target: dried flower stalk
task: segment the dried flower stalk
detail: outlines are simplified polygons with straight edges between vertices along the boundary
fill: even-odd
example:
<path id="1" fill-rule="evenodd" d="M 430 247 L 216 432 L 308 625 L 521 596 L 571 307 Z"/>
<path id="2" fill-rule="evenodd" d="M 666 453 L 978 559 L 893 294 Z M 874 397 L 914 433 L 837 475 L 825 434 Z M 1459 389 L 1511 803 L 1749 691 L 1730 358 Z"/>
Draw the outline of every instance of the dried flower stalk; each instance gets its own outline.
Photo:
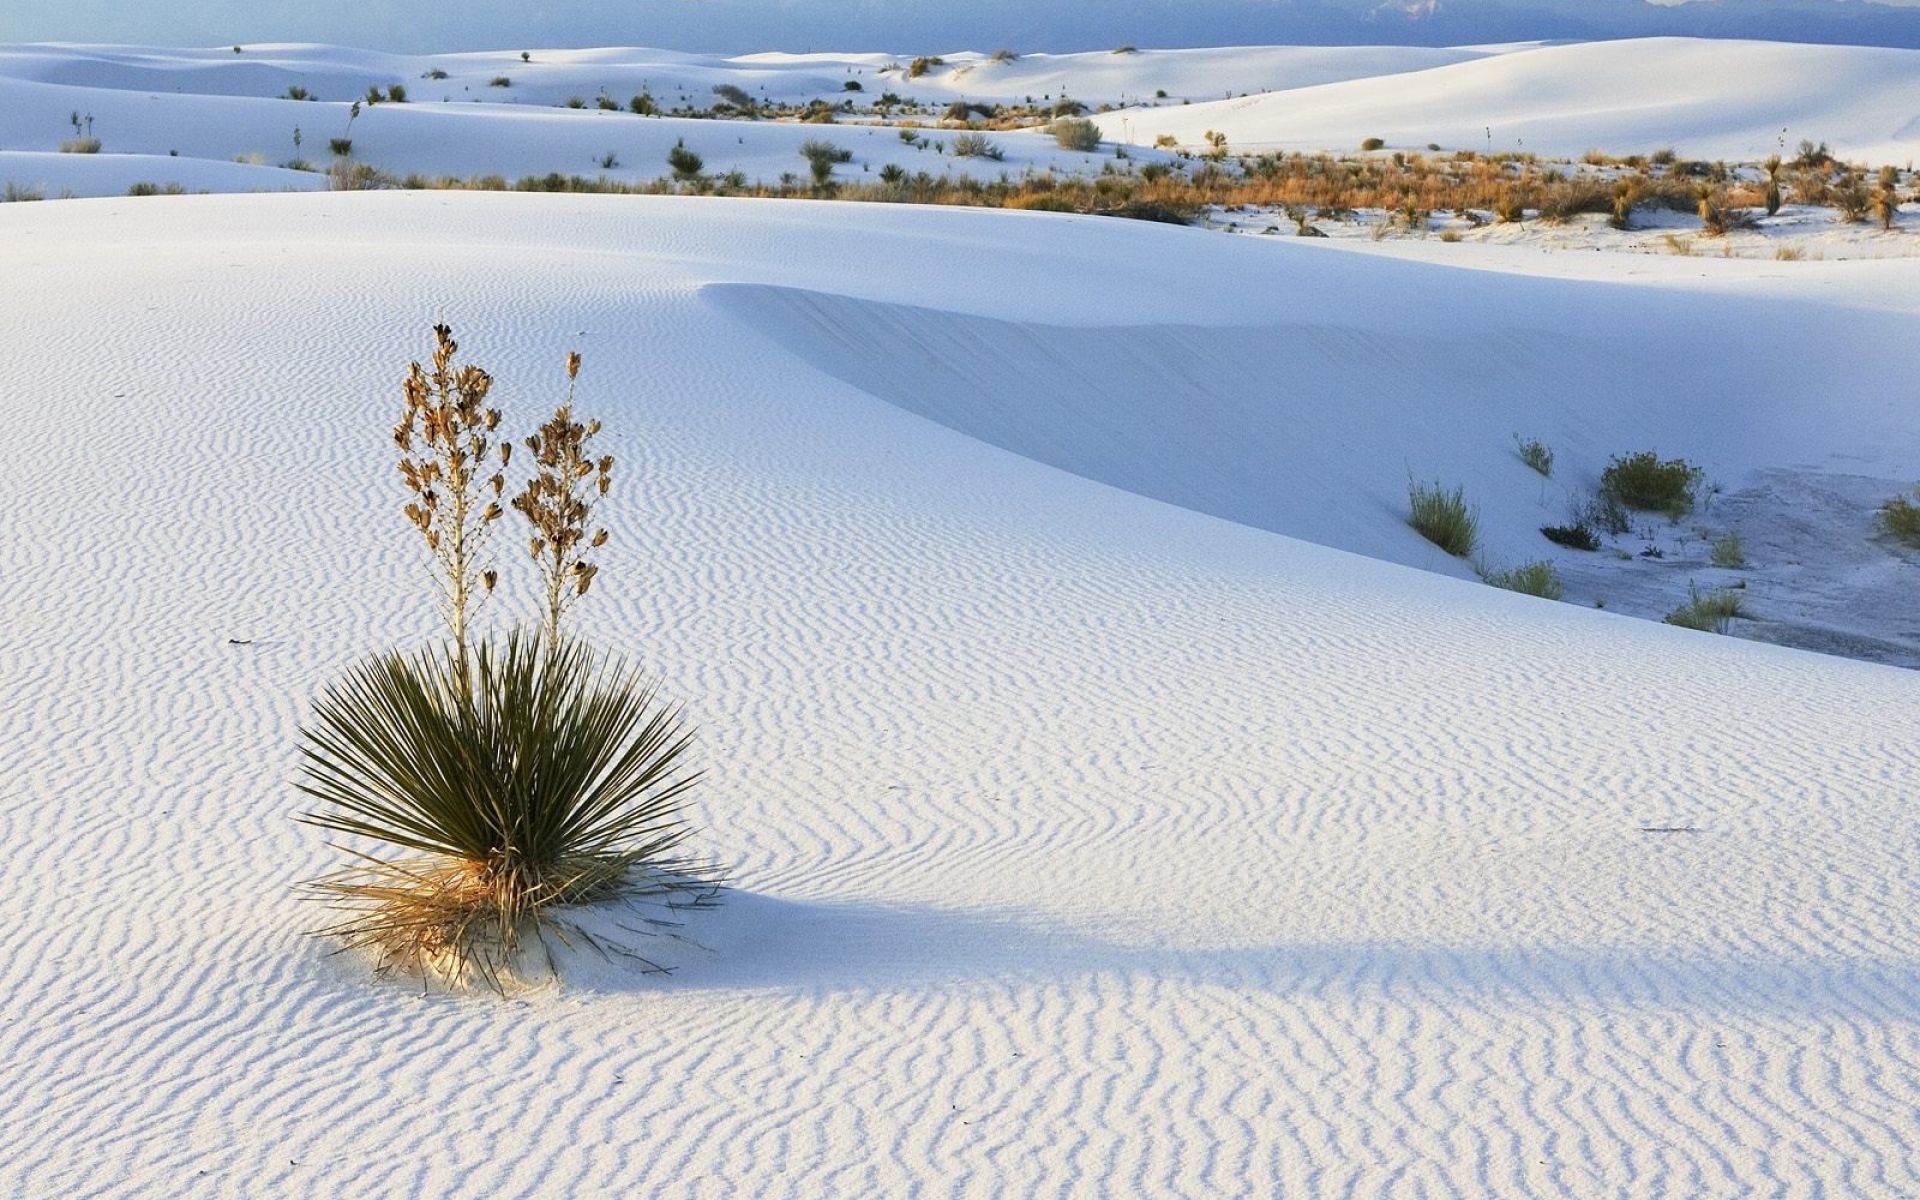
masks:
<path id="1" fill-rule="evenodd" d="M 431 372 L 413 361 L 404 380 L 405 412 L 393 435 L 402 455 L 398 468 L 413 498 L 403 511 L 423 536 L 439 570 L 441 590 L 440 604 L 463 662 L 467 654 L 469 613 L 494 588 L 498 574 L 484 564 L 483 552 L 490 525 L 502 515 L 500 499 L 506 480 L 499 470 L 487 475 L 495 455 L 491 434 L 501 420 L 499 411 L 483 406 L 493 379 L 476 365 L 455 366 L 453 360 L 458 348 L 447 325 L 435 324 Z M 503 468 L 510 458 L 511 444 L 498 446 L 498 464 Z"/>
<path id="2" fill-rule="evenodd" d="M 557 646 L 561 619 L 568 607 L 589 589 L 598 568 L 581 556 L 584 550 L 604 546 L 609 534 L 601 527 L 589 537 L 587 533 L 594 503 L 609 490 L 614 460 L 612 455 L 593 456 L 587 444 L 602 428 L 597 419 L 584 425 L 574 420 L 571 407 L 580 360 L 578 352 L 569 352 L 565 363 L 570 385 L 566 400 L 525 444 L 534 459 L 536 472 L 511 504 L 526 517 L 532 528 L 528 549 L 541 570 L 545 585 L 547 608 L 543 632 L 549 646 Z"/>

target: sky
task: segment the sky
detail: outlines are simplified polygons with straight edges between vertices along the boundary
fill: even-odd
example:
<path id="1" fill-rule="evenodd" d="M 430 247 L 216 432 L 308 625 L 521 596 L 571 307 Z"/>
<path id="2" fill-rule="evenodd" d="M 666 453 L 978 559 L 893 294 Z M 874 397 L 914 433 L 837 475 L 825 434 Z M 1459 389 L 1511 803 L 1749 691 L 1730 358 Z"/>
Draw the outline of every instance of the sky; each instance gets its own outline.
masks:
<path id="1" fill-rule="evenodd" d="M 1621 0 L 1439 0 L 1445 20 L 1367 17 L 1379 0 L 1111 0 L 1095 5 L 1076 0 L 801 0 L 468 0 L 457 6 L 428 6 L 413 0 L 185 0 L 164 4 L 130 4 L 122 0 L 0 0 L 0 43 L 44 41 L 200 46 L 271 42 L 320 42 L 405 53 L 620 45 L 735 53 L 763 50 L 923 53 L 1007 47 L 1026 52 L 1104 49 L 1123 43 L 1149 47 L 1289 43 L 1448 43 L 1449 39 L 1479 40 L 1628 35 L 1639 32 L 1695 32 L 1690 29 L 1637 29 L 1628 26 L 1679 9 Z M 1894 9 L 1857 0 L 1697 0 L 1686 11 L 1717 14 L 1709 35 L 1920 45 L 1920 0 L 1887 0 L 1907 7 Z M 1808 35 L 1804 14 L 1793 26 L 1742 27 L 1746 16 L 1784 8 L 1803 13 L 1874 12 L 1880 24 L 1856 33 Z M 1629 25 L 1602 30 L 1575 29 L 1565 22 L 1599 12 Z M 1912 24 L 1911 36 L 1885 24 L 1893 15 Z M 1406 0 L 1388 6 L 1420 7 Z"/>

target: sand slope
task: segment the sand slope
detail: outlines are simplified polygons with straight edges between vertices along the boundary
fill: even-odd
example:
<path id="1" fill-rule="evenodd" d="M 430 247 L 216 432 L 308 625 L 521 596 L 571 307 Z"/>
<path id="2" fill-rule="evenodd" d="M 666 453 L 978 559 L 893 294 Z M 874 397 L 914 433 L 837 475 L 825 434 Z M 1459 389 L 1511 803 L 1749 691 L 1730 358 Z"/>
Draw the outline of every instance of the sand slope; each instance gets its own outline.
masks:
<path id="1" fill-rule="evenodd" d="M 1545 46 L 1399 75 L 1338 82 L 1276 94 L 1103 116 L 1105 133 L 1146 143 L 1165 133 L 1198 148 L 1207 129 L 1225 132 L 1235 153 L 1355 148 L 1373 136 L 1400 150 L 1422 150 L 1430 143 L 1454 149 L 1576 157 L 1595 149 L 1618 155 L 1670 148 L 1690 157 L 1752 162 L 1776 153 L 1791 159 L 1801 139 L 1827 143 L 1845 159 L 1904 165 L 1920 150 L 1920 51 L 1677 38 L 1651 38 Z"/>
<path id="2" fill-rule="evenodd" d="M 1796 280 L 1534 281 L 1520 303 L 1481 303 L 1495 276 L 1186 231 L 1018 214 L 708 201 L 410 193 L 81 202 L 1 208 L 0 365 L 0 748 L 1 1192 L 26 1195 L 1511 1195 L 1900 1194 L 1920 1190 L 1910 1128 L 1919 1091 L 1916 674 L 1685 632 L 1405 569 L 1135 494 L 1161 428 L 1145 418 L 1286 365 L 1285 419 L 1222 399 L 1203 414 L 1237 480 L 1243 440 L 1326 467 L 1307 498 L 1273 489 L 1275 519 L 1321 506 L 1404 562 L 1418 551 L 1390 508 L 1384 426 L 1448 451 L 1430 466 L 1495 475 L 1431 432 L 1508 401 L 1461 380 L 1358 419 L 1343 404 L 1382 405 L 1424 362 L 1437 382 L 1462 369 L 1410 310 L 1444 308 L 1543 424 L 1605 444 L 1686 426 L 1715 462 L 1770 461 L 1777 442 L 1914 470 L 1914 436 L 1865 389 L 1912 376 L 1912 351 L 1882 335 L 1903 264 L 1813 264 Z M 649 949 L 679 969 L 667 980 L 582 960 L 561 990 L 504 1001 L 383 984 L 303 934 L 319 917 L 289 886 L 340 861 L 292 816 L 296 728 L 314 691 L 360 654 L 434 633 L 386 445 L 400 372 L 443 312 L 520 425 L 559 397 L 563 351 L 583 350 L 580 407 L 604 417 L 623 463 L 608 556 L 582 627 L 655 667 L 702 724 L 701 842 L 737 883 L 724 908 Z M 1838 374 L 1815 409 L 1611 405 L 1538 338 L 1631 371 L 1664 311 L 1722 288 L 1711 364 L 1661 358 L 1689 401 L 1727 364 L 1766 363 L 1790 327 Z M 1113 393 L 1105 483 L 1060 470 L 1024 374 L 1081 345 L 1092 378 L 1117 386 L 1130 329 L 1158 362 L 1145 394 Z M 1208 362 L 1227 332 L 1336 348 Z M 875 332 L 897 342 L 884 379 L 855 375 Z M 1320 410 L 1329 441 L 1262 443 Z M 993 379 L 1025 410 L 957 404 Z M 1052 419 L 1092 421 L 1091 396 L 1062 393 Z M 1173 483 L 1194 482 L 1193 444 L 1167 448 Z M 497 622 L 531 609 L 523 588 L 497 600 Z"/>

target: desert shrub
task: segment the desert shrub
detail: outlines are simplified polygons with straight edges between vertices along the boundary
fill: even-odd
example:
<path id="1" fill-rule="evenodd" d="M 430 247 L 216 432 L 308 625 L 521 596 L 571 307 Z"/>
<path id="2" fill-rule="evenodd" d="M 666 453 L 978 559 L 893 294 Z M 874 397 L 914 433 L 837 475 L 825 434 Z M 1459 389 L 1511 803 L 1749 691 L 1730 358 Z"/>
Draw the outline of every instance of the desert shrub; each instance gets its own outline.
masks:
<path id="1" fill-rule="evenodd" d="M 1601 179 L 1585 177 L 1579 179 L 1557 182 L 1542 189 L 1537 196 L 1538 215 L 1544 220 L 1563 222 L 1581 214 L 1613 214 L 1615 210 L 1614 186 Z"/>
<path id="2" fill-rule="evenodd" d="M 1364 152 L 1370 152 L 1377 151 L 1385 147 L 1385 143 L 1384 139 L 1377 137 L 1368 137 L 1361 142 L 1360 149 Z"/>
<path id="3" fill-rule="evenodd" d="M 676 180 L 691 181 L 699 178 L 704 165 L 702 157 L 685 146 L 683 139 L 676 139 L 676 145 L 669 150 L 667 161 Z"/>
<path id="4" fill-rule="evenodd" d="M 1520 457 L 1529 467 L 1544 476 L 1551 477 L 1554 460 L 1553 452 L 1542 440 L 1532 438 L 1522 440 L 1516 432 L 1513 436 Z"/>
<path id="5" fill-rule="evenodd" d="M 1689 583 L 1689 600 L 1662 618 L 1665 623 L 1696 630 L 1725 634 L 1729 631 L 1732 619 L 1749 617 L 1741 604 L 1738 591 L 1726 588 L 1701 589 Z"/>
<path id="6" fill-rule="evenodd" d="M 1009 207 L 1021 210 L 1075 213 L 1081 211 L 1071 200 L 1059 195 L 1046 193 L 1018 197 Z"/>
<path id="7" fill-rule="evenodd" d="M 630 100 L 628 106 L 629 111 L 636 115 L 652 115 L 657 111 L 655 103 L 650 93 L 643 93 L 633 96 Z"/>
<path id="8" fill-rule="evenodd" d="M 1741 568 L 1747 565 L 1742 538 L 1737 530 L 1731 530 L 1711 542 L 1710 560 L 1716 567 L 1731 568 Z"/>
<path id="9" fill-rule="evenodd" d="M 1920 502 L 1920 489 L 1916 489 L 1914 499 L 1899 495 L 1889 499 L 1881 507 L 1877 516 L 1877 522 L 1881 531 L 1896 540 L 1911 546 L 1920 547 Z"/>
<path id="10" fill-rule="evenodd" d="M 45 199 L 44 190 L 27 185 L 22 185 L 12 180 L 8 180 L 0 191 L 0 201 L 11 203 L 41 201 Z"/>
<path id="11" fill-rule="evenodd" d="M 1463 488 L 1457 487 L 1449 492 L 1436 483 L 1430 486 L 1409 480 L 1410 525 L 1421 535 L 1450 555 L 1464 558 L 1471 555 L 1477 543 L 1477 515 L 1464 500 Z"/>
<path id="12" fill-rule="evenodd" d="M 1703 470 L 1681 459 L 1661 460 L 1653 450 L 1613 458 L 1601 476 L 1601 490 L 1608 497 L 1628 509 L 1663 513 L 1677 520 L 1693 509 L 1703 476 Z"/>
<path id="13" fill-rule="evenodd" d="M 619 103 L 609 96 L 603 94 L 596 98 L 596 106 L 599 110 L 617 112 L 621 110 Z"/>
<path id="14" fill-rule="evenodd" d="M 1809 139 L 1804 139 L 1799 143 L 1797 156 L 1792 165 L 1802 169 L 1824 168 L 1831 167 L 1835 161 L 1826 142 L 1816 143 Z"/>
<path id="15" fill-rule="evenodd" d="M 1865 223 L 1871 203 L 1871 195 L 1864 180 L 1857 175 L 1850 173 L 1829 189 L 1829 199 L 1835 208 L 1838 219 L 1846 224 Z"/>
<path id="16" fill-rule="evenodd" d="M 422 78 L 432 81 L 442 81 L 449 78 L 449 74 L 445 70 L 437 68 L 433 68 L 423 74 Z"/>
<path id="17" fill-rule="evenodd" d="M 59 152 L 69 154 L 97 154 L 101 148 L 101 140 L 96 137 L 83 137 L 59 142 Z"/>
<path id="18" fill-rule="evenodd" d="M 331 138 L 329 142 L 329 148 L 331 153 L 339 157 L 346 157 L 351 155 L 354 142 L 349 138 Z"/>
<path id="19" fill-rule="evenodd" d="M 744 113 L 753 113 L 756 108 L 755 101 L 745 90 L 736 85 L 723 83 L 714 86 L 711 92 L 726 106 Z"/>
<path id="20" fill-rule="evenodd" d="M 299 101 L 306 101 L 312 98 L 309 92 L 305 87 L 297 85 L 290 85 L 284 94 L 284 99 Z"/>
<path id="21" fill-rule="evenodd" d="M 568 108 L 577 110 L 586 108 L 586 102 L 584 98 L 578 95 L 568 96 L 563 105 Z"/>
<path id="22" fill-rule="evenodd" d="M 396 83 L 389 86 L 387 90 L 387 99 L 394 103 L 406 103 L 407 95 L 404 85 Z"/>
<path id="23" fill-rule="evenodd" d="M 510 88 L 513 82 L 509 76 L 501 75 L 492 78 L 489 82 L 489 86 L 500 88 Z"/>
<path id="24" fill-rule="evenodd" d="M 838 164 L 850 162 L 852 158 L 852 151 L 825 139 L 809 139 L 802 142 L 799 147 L 799 154 L 810 161 L 824 161 L 830 164 Z"/>
<path id="25" fill-rule="evenodd" d="M 1577 519 L 1563 525 L 1540 526 L 1540 532 L 1549 540 L 1564 547 L 1585 551 L 1596 551 L 1601 543 L 1596 527 L 1584 521 Z"/>
<path id="26" fill-rule="evenodd" d="M 824 139 L 810 139 L 800 143 L 799 152 L 809 163 L 811 174 L 816 185 L 825 186 L 831 181 L 833 165 L 848 162 L 853 158 L 851 151 Z"/>
<path id="27" fill-rule="evenodd" d="M 1051 122 L 1047 130 L 1063 149 L 1082 152 L 1096 151 L 1101 141 L 1100 129 L 1093 121 L 1080 117 L 1062 117 Z"/>
<path id="28" fill-rule="evenodd" d="M 397 180 L 391 175 L 368 164 L 344 159 L 336 159 L 327 172 L 329 189 L 335 191 L 374 190 L 397 187 Z"/>
<path id="29" fill-rule="evenodd" d="M 882 182 L 889 185 L 899 185 L 906 180 L 908 173 L 904 167 L 899 164 L 891 163 L 882 166 L 879 172 L 879 177 Z"/>
<path id="30" fill-rule="evenodd" d="M 952 152 L 957 157 L 980 157 L 998 161 L 1004 157 L 1004 152 L 982 134 L 970 133 L 963 133 L 955 136 L 952 143 Z"/>
<path id="31" fill-rule="evenodd" d="M 911 61 L 906 73 L 907 78 L 912 79 L 921 77 L 934 67 L 944 65 L 945 59 L 939 56 L 924 56 L 915 58 Z"/>
<path id="32" fill-rule="evenodd" d="M 519 952 L 521 940 L 553 928 L 555 907 L 683 887 L 695 868 L 675 854 L 688 831 L 678 810 L 695 777 L 682 766 L 692 735 L 635 670 L 582 644 L 515 635 L 479 644 L 469 657 L 449 647 L 380 655 L 353 668 L 315 702 L 312 724 L 303 731 L 301 791 L 323 806 L 299 818 L 312 825 L 393 848 L 363 855 L 363 864 L 311 885 L 346 916 L 328 931 L 379 953 L 381 968 L 476 970 L 496 986 Z"/>
<path id="33" fill-rule="evenodd" d="M 1505 570 L 1489 569 L 1481 571 L 1483 580 L 1493 586 L 1551 600 L 1560 600 L 1563 595 L 1562 583 L 1552 563 L 1544 559 Z"/>

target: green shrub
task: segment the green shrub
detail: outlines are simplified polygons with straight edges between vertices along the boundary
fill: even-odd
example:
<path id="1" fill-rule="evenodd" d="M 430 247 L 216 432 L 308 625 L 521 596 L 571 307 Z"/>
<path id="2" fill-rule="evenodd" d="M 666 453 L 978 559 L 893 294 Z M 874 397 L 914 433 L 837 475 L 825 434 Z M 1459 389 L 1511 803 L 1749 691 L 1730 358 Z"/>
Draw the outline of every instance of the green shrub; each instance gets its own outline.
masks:
<path id="1" fill-rule="evenodd" d="M 1601 543 L 1596 527 L 1584 520 L 1576 519 L 1568 524 L 1542 526 L 1539 531 L 1549 540 L 1564 547 L 1585 551 L 1597 551 Z"/>
<path id="2" fill-rule="evenodd" d="M 956 136 L 952 143 L 953 154 L 957 157 L 982 157 L 999 162 L 1004 156 L 1004 151 L 981 134 L 964 133 Z"/>
<path id="3" fill-rule="evenodd" d="M 1747 565 L 1743 542 L 1738 530 L 1731 530 L 1711 543 L 1710 559 L 1714 566 L 1726 568 L 1741 568 Z"/>
<path id="4" fill-rule="evenodd" d="M 676 139 L 676 145 L 668 152 L 667 161 L 676 179 L 682 181 L 691 181 L 699 178 L 704 165 L 702 157 L 685 146 L 683 139 Z"/>
<path id="5" fill-rule="evenodd" d="M 1895 496 L 1884 503 L 1878 513 L 1878 525 L 1883 533 L 1907 545 L 1920 547 L 1920 505 L 1914 502 L 1920 499 L 1920 489 L 1916 489 L 1914 500 L 1904 495 Z"/>
<path id="6" fill-rule="evenodd" d="M 1061 148 L 1074 151 L 1087 152 L 1097 150 L 1101 140 L 1099 127 L 1091 120 L 1079 117 L 1067 117 L 1053 120 L 1047 129 Z"/>
<path id="7" fill-rule="evenodd" d="M 1484 581 L 1493 586 L 1551 600 L 1561 600 L 1563 593 L 1562 583 L 1553 564 L 1544 559 L 1506 570 L 1482 570 L 1481 575 Z"/>
<path id="8" fill-rule="evenodd" d="M 101 140 L 96 137 L 83 137 L 59 142 L 59 152 L 69 154 L 97 154 L 101 148 Z"/>
<path id="9" fill-rule="evenodd" d="M 1528 466 L 1544 476 L 1551 477 L 1554 459 L 1553 451 L 1543 442 L 1537 439 L 1521 439 L 1517 433 L 1513 436 L 1520 457 Z"/>
<path id="10" fill-rule="evenodd" d="M 1477 515 L 1464 501 L 1463 488 L 1457 487 L 1449 493 L 1437 483 L 1430 486 L 1409 480 L 1410 523 L 1417 532 L 1450 555 L 1465 558 L 1471 555 L 1477 543 Z"/>
<path id="11" fill-rule="evenodd" d="M 944 65 L 945 59 L 939 56 L 922 56 L 912 60 L 906 72 L 906 77 L 912 79 L 921 77 L 934 67 Z"/>
<path id="12" fill-rule="evenodd" d="M 679 813 L 682 796 L 697 778 L 681 766 L 692 735 L 635 670 L 580 644 L 515 635 L 503 642 L 482 642 L 467 656 L 447 646 L 410 655 L 386 653 L 354 667 L 319 699 L 303 736 L 300 790 L 323 806 L 299 819 L 331 832 L 373 840 L 393 849 L 364 855 L 364 864 L 311 885 L 347 916 L 328 931 L 379 953 L 382 967 L 476 969 L 495 986 L 527 935 L 543 936 L 556 907 L 684 886 L 694 868 L 674 854 L 688 831 Z"/>
<path id="13" fill-rule="evenodd" d="M 329 147 L 332 154 L 339 157 L 351 156 L 353 144 L 352 140 L 348 138 L 334 138 L 329 140 Z"/>
<path id="14" fill-rule="evenodd" d="M 1614 457 L 1601 475 L 1601 490 L 1605 495 L 1628 509 L 1663 513 L 1676 520 L 1693 509 L 1704 471 L 1682 459 L 1661 460 L 1655 451 L 1643 451 L 1631 455 Z"/>
<path id="15" fill-rule="evenodd" d="M 650 93 L 642 93 L 631 97 L 628 105 L 629 111 L 636 115 L 653 115 L 657 110 L 655 103 Z"/>
<path id="16" fill-rule="evenodd" d="M 1734 589 L 1722 588 L 1702 590 L 1689 583 L 1689 601 L 1671 612 L 1663 619 L 1665 623 L 1695 630 L 1725 634 L 1730 630 L 1731 619 L 1750 617 L 1741 604 L 1739 594 Z"/>
<path id="17" fill-rule="evenodd" d="M 500 88 L 510 88 L 513 82 L 509 76 L 501 75 L 492 78 L 489 82 L 489 86 Z"/>
<path id="18" fill-rule="evenodd" d="M 1385 143 L 1384 139 L 1377 137 L 1368 137 L 1361 142 L 1360 149 L 1365 152 L 1370 152 L 1377 151 L 1385 147 Z"/>

